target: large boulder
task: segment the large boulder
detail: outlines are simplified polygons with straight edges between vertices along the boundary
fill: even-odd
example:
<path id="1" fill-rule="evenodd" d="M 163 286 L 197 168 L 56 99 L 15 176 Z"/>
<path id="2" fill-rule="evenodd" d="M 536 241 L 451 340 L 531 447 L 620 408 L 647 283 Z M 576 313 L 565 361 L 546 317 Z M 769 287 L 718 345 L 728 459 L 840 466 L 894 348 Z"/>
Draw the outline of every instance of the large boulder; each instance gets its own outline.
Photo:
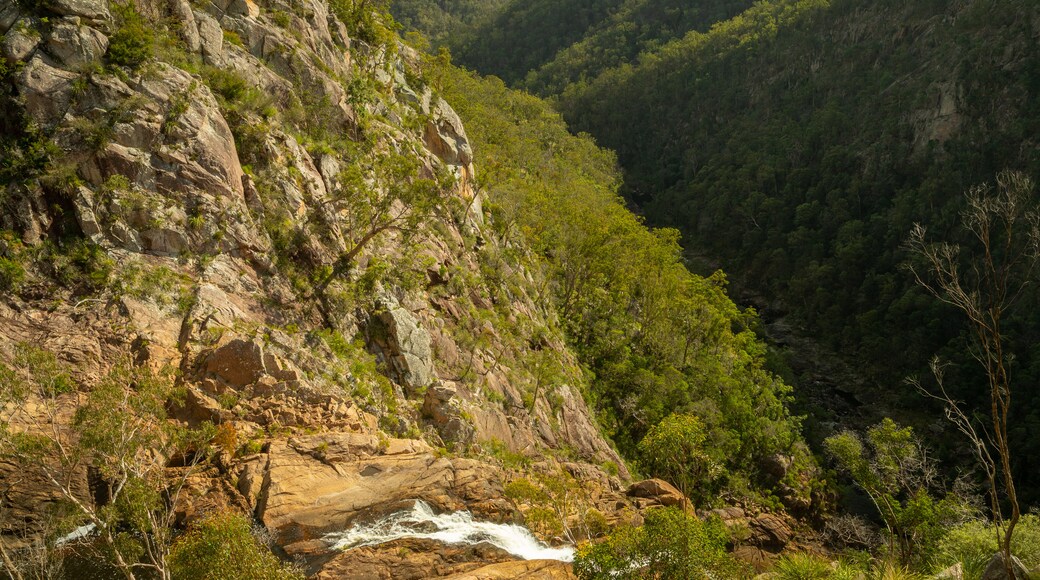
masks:
<path id="1" fill-rule="evenodd" d="M 433 365 L 430 333 L 420 327 L 418 322 L 412 314 L 400 306 L 393 305 L 380 312 L 375 321 L 377 325 L 374 341 L 385 353 L 397 379 L 410 393 L 414 393 L 431 382 L 433 375 Z"/>
<path id="2" fill-rule="evenodd" d="M 204 363 L 204 368 L 206 372 L 234 388 L 240 388 L 254 383 L 267 373 L 264 357 L 263 347 L 256 342 L 239 339 L 234 339 L 209 354 Z"/>
<path id="3" fill-rule="evenodd" d="M 935 576 L 935 580 L 964 580 L 963 563 L 958 562 L 940 572 Z"/>
<path id="4" fill-rule="evenodd" d="M 15 2 L 5 2 L 0 5 L 0 36 L 8 33 L 21 16 L 20 6 Z"/>
<path id="5" fill-rule="evenodd" d="M 663 480 L 659 479 L 649 479 L 634 483 L 627 489 L 627 496 L 645 499 L 650 501 L 650 503 L 665 506 L 671 506 L 680 505 L 684 502 L 685 497 L 680 491 L 670 484 Z"/>
<path id="6" fill-rule="evenodd" d="M 40 41 L 39 36 L 31 32 L 21 24 L 9 31 L 0 38 L 0 56 L 9 63 L 15 63 L 19 61 L 24 61 L 30 58 Z"/>
<path id="7" fill-rule="evenodd" d="M 764 513 L 748 521 L 748 526 L 751 536 L 748 541 L 749 544 L 773 551 L 780 551 L 790 542 L 794 534 L 792 529 L 788 523 L 776 515 Z"/>
<path id="8" fill-rule="evenodd" d="M 209 353 L 205 358 L 202 366 L 203 376 L 220 381 L 224 385 L 237 390 L 256 383 L 263 377 L 269 377 L 278 382 L 299 381 L 301 373 L 288 362 L 265 350 L 264 346 L 259 341 L 235 338 Z"/>
<path id="9" fill-rule="evenodd" d="M 45 57 L 37 52 L 23 68 L 19 82 L 21 95 L 27 113 L 42 125 L 51 126 L 64 116 L 70 104 L 72 83 L 79 77 L 77 73 L 54 67 L 47 63 Z"/>
<path id="10" fill-rule="evenodd" d="M 493 466 L 469 459 L 438 457 L 430 446 L 419 440 L 388 439 L 357 433 L 332 433 L 296 438 L 271 444 L 266 472 L 257 510 L 258 517 L 272 532 L 277 542 L 284 546 L 316 539 L 327 533 L 346 530 L 354 521 L 373 519 L 410 506 L 419 498 L 441 511 L 469 510 L 486 519 L 511 519 L 513 508 L 502 496 L 501 474 Z"/>
<path id="11" fill-rule="evenodd" d="M 101 60 L 108 48 L 109 42 L 107 37 L 98 30 L 90 27 L 63 21 L 54 25 L 48 36 L 47 42 L 44 47 L 47 52 L 68 68 L 80 67 Z"/>
<path id="12" fill-rule="evenodd" d="M 983 573 L 980 580 L 1009 580 L 1004 559 L 1003 554 L 998 552 L 992 556 Z M 1016 580 L 1030 579 L 1032 577 L 1029 571 L 1020 559 L 1013 555 L 1011 557 L 1012 566 Z"/>
<path id="13" fill-rule="evenodd" d="M 422 410 L 423 414 L 437 430 L 443 440 L 447 442 L 462 443 L 469 442 L 474 434 L 474 427 L 464 418 L 461 401 L 455 388 L 442 383 L 438 383 L 427 389 Z"/>

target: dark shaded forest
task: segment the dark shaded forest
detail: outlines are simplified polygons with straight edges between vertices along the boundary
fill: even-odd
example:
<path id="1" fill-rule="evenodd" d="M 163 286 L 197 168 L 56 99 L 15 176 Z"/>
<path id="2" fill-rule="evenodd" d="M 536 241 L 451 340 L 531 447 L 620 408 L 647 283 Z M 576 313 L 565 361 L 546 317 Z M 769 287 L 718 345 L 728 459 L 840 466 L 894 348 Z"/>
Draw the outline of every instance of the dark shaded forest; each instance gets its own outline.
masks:
<path id="1" fill-rule="evenodd" d="M 906 376 L 927 376 L 927 362 L 937 354 L 952 362 L 946 377 L 955 396 L 975 405 L 986 401 L 983 377 L 971 357 L 971 340 L 965 320 L 917 287 L 904 267 L 908 257 L 903 245 L 914 223 L 923 223 L 937 239 L 968 243 L 958 228 L 966 190 L 993 181 L 1005 168 L 1040 176 L 1037 136 L 1040 125 L 1039 7 L 1023 0 L 945 1 L 773 0 L 754 3 L 718 2 L 683 11 L 666 3 L 554 2 L 552 16 L 529 3 L 509 5 L 489 21 L 496 29 L 523 33 L 524 43 L 540 47 L 532 52 L 505 36 L 483 35 L 476 45 L 464 35 L 444 41 L 459 63 L 551 97 L 574 131 L 591 133 L 600 144 L 616 151 L 624 173 L 623 193 L 654 225 L 679 228 L 693 267 L 709 271 L 719 265 L 729 273 L 738 291 L 772 320 L 783 319 L 854 365 L 870 386 L 859 400 L 880 401 L 885 408 L 908 415 L 918 426 L 941 430 L 940 412 L 903 383 Z M 1012 428 L 1016 455 L 1027 458 L 1040 450 L 1040 394 L 1034 386 L 1040 376 L 1040 321 L 1034 312 L 1035 292 L 1030 290 L 1004 328 L 1015 355 L 1012 371 L 1017 386 Z M 1036 474 L 1022 469 L 1031 501 L 1038 498 Z M 960 441 L 952 436 L 943 456 L 958 456 Z M 530 23 L 539 15 L 552 21 L 542 28 Z"/>

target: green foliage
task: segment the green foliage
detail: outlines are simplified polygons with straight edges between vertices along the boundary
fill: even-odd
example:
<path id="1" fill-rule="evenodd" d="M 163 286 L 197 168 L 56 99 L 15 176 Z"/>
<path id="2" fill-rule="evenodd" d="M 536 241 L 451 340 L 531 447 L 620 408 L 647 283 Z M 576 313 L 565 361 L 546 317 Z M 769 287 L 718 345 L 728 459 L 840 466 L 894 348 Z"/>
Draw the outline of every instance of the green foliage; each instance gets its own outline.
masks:
<path id="1" fill-rule="evenodd" d="M 675 578 L 702 579 L 721 577 L 740 577 L 743 567 L 726 552 L 728 537 L 724 524 L 718 519 L 704 521 L 677 508 L 662 508 L 648 511 L 644 525 L 638 528 L 621 527 L 613 531 L 604 542 L 582 545 L 575 556 L 574 571 L 580 580 Z"/>
<path id="2" fill-rule="evenodd" d="M 60 244 L 45 244 L 38 262 L 42 262 L 44 266 L 58 283 L 78 294 L 93 294 L 99 292 L 108 286 L 114 267 L 114 263 L 99 245 L 87 240 L 79 238 Z"/>
<path id="3" fill-rule="evenodd" d="M 466 66 L 498 76 L 510 84 L 522 80 L 527 72 L 550 60 L 560 50 L 581 39 L 586 30 L 603 20 L 623 4 L 624 0 L 571 1 L 547 0 L 530 0 L 525 2 L 509 2 L 491 19 L 486 20 L 480 28 L 465 36 L 465 43 L 452 43 L 452 50 Z"/>
<path id="4" fill-rule="evenodd" d="M 26 116 L 24 109 L 18 101 L 14 88 L 14 78 L 23 65 L 9 62 L 4 58 L 0 63 L 0 187 L 0 205 L 2 205 L 7 194 L 5 190 L 8 184 L 22 183 L 42 173 L 52 159 L 56 156 L 58 149 L 40 127 Z"/>
<path id="5" fill-rule="evenodd" d="M 332 382 L 337 382 L 349 373 L 351 379 L 350 394 L 367 406 L 373 406 L 379 403 L 387 414 L 393 415 L 397 409 L 397 401 L 392 385 L 384 372 L 381 372 L 374 355 L 367 351 L 363 340 L 348 341 L 337 331 L 329 329 L 316 330 L 314 335 L 322 340 L 343 364 L 343 368 L 330 368 L 328 374 L 332 375 Z M 376 386 L 377 392 L 372 391 L 372 386 Z"/>
<path id="6" fill-rule="evenodd" d="M 223 30 L 223 36 L 224 40 L 230 44 L 240 47 L 244 47 L 244 44 L 241 38 L 236 32 L 229 30 Z"/>
<path id="7" fill-rule="evenodd" d="M 522 477 L 514 480 L 505 486 L 505 496 L 519 505 L 523 513 L 527 527 L 540 537 L 547 539 L 564 537 L 573 542 L 582 539 L 600 536 L 609 529 L 603 514 L 593 507 L 591 490 L 587 489 L 589 482 L 580 482 L 561 467 L 554 471 L 535 474 L 533 478 Z"/>
<path id="8" fill-rule="evenodd" d="M 454 178 L 444 169 L 429 177 L 421 174 L 420 156 L 394 150 L 388 151 L 363 147 L 355 153 L 359 155 L 337 175 L 337 186 L 331 193 L 338 212 L 341 226 L 346 235 L 346 250 L 339 255 L 333 265 L 315 271 L 315 288 L 327 312 L 334 308 L 329 299 L 328 286 L 353 270 L 358 256 L 375 242 L 391 232 L 399 235 L 398 244 L 408 246 L 423 229 L 426 221 L 445 201 L 445 194 L 454 184 Z M 377 281 L 365 276 L 378 271 L 371 266 L 359 282 L 373 284 Z M 408 268 L 400 268 L 403 273 Z"/>
<path id="9" fill-rule="evenodd" d="M 394 17 L 406 30 L 419 31 L 428 37 L 434 46 L 438 47 L 447 43 L 453 46 L 458 46 L 462 36 L 468 37 L 483 24 L 487 24 L 509 0 L 394 0 L 391 7 Z"/>
<path id="10" fill-rule="evenodd" d="M 545 295 L 560 312 L 560 324 L 591 380 L 588 396 L 608 434 L 628 457 L 638 456 L 636 447 L 649 428 L 673 413 L 696 414 L 704 425 L 706 447 L 717 451 L 727 471 L 749 473 L 755 481 L 756 458 L 789 449 L 798 438 L 798 421 L 785 410 L 789 387 L 763 369 L 765 349 L 753 334 L 754 312 L 741 312 L 725 294 L 726 278 L 720 272 L 706 278 L 691 274 L 683 264 L 676 230 L 648 230 L 615 193 L 619 178 L 614 158 L 586 137 L 570 135 L 560 117 L 538 98 L 509 90 L 497 79 L 481 79 L 450 66 L 442 56 L 430 61 L 427 76 L 463 118 L 481 170 L 481 184 L 487 191 L 494 232 L 505 244 L 515 236 L 524 241 L 549 282 Z"/>
<path id="11" fill-rule="evenodd" d="M 193 94 L 198 84 L 193 81 L 186 91 L 176 93 L 171 97 L 166 117 L 163 122 L 161 129 L 162 134 L 168 134 L 176 125 L 180 119 L 187 111 L 190 105 Z"/>
<path id="12" fill-rule="evenodd" d="M 638 59 L 562 87 L 553 85 L 561 112 L 577 131 L 589 131 L 602 144 L 615 150 L 626 173 L 626 192 L 654 225 L 680 227 L 688 246 L 711 263 L 723 263 L 740 286 L 769 300 L 769 306 L 799 330 L 850 360 L 877 385 L 894 385 L 908 375 L 926 373 L 925 363 L 938 351 L 957 362 L 948 378 L 952 396 L 974 406 L 985 398 L 964 355 L 962 329 L 947 307 L 929 300 L 898 267 L 907 255 L 900 248 L 915 221 L 927 222 L 935 231 L 952 232 L 965 202 L 956 194 L 1009 168 L 1040 176 L 1037 142 L 1038 41 L 1030 22 L 1038 13 L 1038 4 L 1021 0 L 996 0 L 968 7 L 946 2 L 767 0 L 703 33 L 692 33 L 641 55 Z M 1040 375 L 1040 360 L 1030 342 L 1040 319 L 1024 310 L 1014 313 L 1017 377 L 1034 382 Z M 1017 454 L 1035 455 L 1040 449 L 1034 392 L 1014 404 L 1012 423 L 1024 426 L 1011 435 Z M 911 391 L 873 389 L 864 395 L 896 408 L 917 404 Z M 1039 488 L 1037 471 L 1015 466 L 1020 492 L 1027 504 Z M 928 39 L 898 31 L 937 22 Z M 957 126 L 941 122 L 940 102 L 956 110 Z M 953 456 L 956 437 L 948 437 L 937 451 Z M 1036 288 L 1027 291 L 1021 303 L 1036 302 Z"/>
<path id="13" fill-rule="evenodd" d="M 951 395 L 971 406 L 988 402 L 963 347 L 967 339 L 947 307 L 930 301 L 899 266 L 907 255 L 900 248 L 914 222 L 925 222 L 936 232 L 952 232 L 964 203 L 956 194 L 1009 168 L 1040 176 L 1037 140 L 1040 49 L 1034 26 L 1040 6 L 1025 0 L 994 0 L 978 3 L 823 0 L 765 0 L 758 3 L 631 1 L 590 27 L 578 17 L 564 34 L 556 34 L 551 11 L 531 2 L 503 10 L 527 37 L 538 39 L 542 29 L 572 45 L 550 49 L 533 63 L 500 50 L 516 29 L 485 33 L 484 49 L 462 37 L 449 44 L 457 59 L 480 70 L 556 96 L 555 102 L 576 131 L 588 131 L 602 144 L 615 150 L 626 174 L 625 192 L 654 225 L 681 228 L 687 247 L 707 264 L 722 263 L 746 294 L 767 297 L 770 309 L 795 329 L 843 356 L 874 385 L 896 384 L 908 375 L 928 373 L 924 363 L 938 351 L 955 361 L 948 378 Z M 1010 314 L 1017 380 L 1037 382 L 1040 360 L 1032 343 L 1040 318 L 1022 308 Z M 1036 392 L 1016 394 L 1010 437 L 1017 455 L 1040 453 Z M 893 408 L 920 405 L 912 391 L 869 387 L 863 396 Z M 1014 465 L 1023 503 L 1035 503 L 1040 472 Z M 945 437 L 937 447 L 943 457 L 960 456 L 956 437 Z M 621 4 L 607 0 L 601 3 L 559 2 L 559 11 Z M 1027 290 L 1020 304 L 1037 302 L 1036 287 Z M 903 33 L 909 26 L 929 29 L 928 36 Z M 700 9 L 706 18 L 699 23 L 687 19 Z"/>
<path id="14" fill-rule="evenodd" d="M 282 10 L 274 9 L 269 13 L 273 22 L 280 27 L 287 28 L 291 25 L 291 16 Z"/>
<path id="15" fill-rule="evenodd" d="M 865 443 L 856 433 L 847 430 L 825 440 L 825 448 L 873 501 L 889 532 L 889 551 L 905 565 L 919 565 L 929 560 L 934 549 L 952 524 L 962 521 L 970 512 L 963 499 L 954 494 L 948 494 L 939 501 L 929 493 L 936 471 L 910 427 L 902 428 L 887 418 L 867 431 Z"/>
<path id="16" fill-rule="evenodd" d="M 28 258 L 26 250 L 20 239 L 12 232 L 0 230 L 0 291 L 16 293 L 19 287 L 26 278 L 25 262 Z"/>
<path id="17" fill-rule="evenodd" d="M 500 462 L 503 466 L 513 469 L 525 469 L 531 466 L 531 458 L 521 453 L 511 451 L 505 443 L 500 440 L 493 438 L 482 443 L 481 446 L 486 453 Z"/>
<path id="18" fill-rule="evenodd" d="M 191 529 L 174 543 L 170 550 L 170 568 L 173 580 L 288 580 L 305 578 L 302 573 L 282 563 L 260 539 L 253 533 L 252 524 L 246 516 L 230 511 L 211 513 L 193 525 Z"/>
<path id="19" fill-rule="evenodd" d="M 569 84 L 593 78 L 607 69 L 636 60 L 640 54 L 651 52 L 691 31 L 706 31 L 713 24 L 734 16 L 752 5 L 752 0 L 705 0 L 694 3 L 681 0 L 545 0 L 481 3 L 478 7 L 464 0 L 433 3 L 429 0 L 399 0 L 394 3 L 394 12 L 405 27 L 421 31 L 430 37 L 434 46 L 447 46 L 461 64 L 544 95 L 559 93 Z"/>
<path id="20" fill-rule="evenodd" d="M 691 499 L 697 499 L 714 491 L 712 484 L 719 474 L 720 468 L 705 448 L 706 437 L 703 424 L 695 415 L 672 414 L 651 428 L 639 444 L 640 462 L 646 474 L 661 477 L 673 483 Z"/>
<path id="21" fill-rule="evenodd" d="M 179 304 L 190 298 L 191 293 L 190 278 L 165 266 L 152 267 L 136 262 L 127 262 L 120 268 L 113 285 L 116 292 L 125 294 L 137 299 L 153 301 L 160 305 Z"/>
<path id="22" fill-rule="evenodd" d="M 75 386 L 64 364 L 59 362 L 53 353 L 39 348 L 29 343 L 17 343 L 15 347 L 15 366 L 24 370 L 29 379 L 44 397 L 54 397 L 72 392 Z M 24 391 L 16 396 L 18 398 L 25 396 Z M 8 394 L 14 396 L 13 392 Z"/>
<path id="23" fill-rule="evenodd" d="M 928 577 L 904 567 L 897 566 L 888 561 L 874 561 L 870 562 L 841 559 L 834 563 L 827 559 L 808 553 L 792 553 L 783 556 L 775 563 L 770 575 L 778 580 L 923 580 Z M 971 578 L 970 574 L 964 577 Z"/>
<path id="24" fill-rule="evenodd" d="M 784 556 L 777 561 L 771 571 L 773 577 L 779 580 L 822 580 L 832 578 L 834 571 L 828 560 L 806 553 L 792 553 Z"/>
<path id="25" fill-rule="evenodd" d="M 156 39 L 153 25 L 137 12 L 132 2 L 112 3 L 112 11 L 117 23 L 118 29 L 110 36 L 107 54 L 108 61 L 114 65 L 132 68 L 137 68 L 153 57 L 155 48 Z"/>
<path id="26" fill-rule="evenodd" d="M 134 569 L 143 566 L 165 571 L 165 555 L 171 537 L 174 512 L 168 498 L 176 496 L 182 483 L 166 481 L 167 461 L 180 456 L 188 468 L 206 457 L 206 443 L 212 436 L 212 428 L 185 429 L 166 420 L 167 405 L 180 397 L 170 374 L 122 363 L 111 369 L 87 392 L 73 398 L 68 395 L 76 388 L 66 367 L 53 354 L 30 345 L 18 344 L 13 371 L 0 364 L 0 404 L 29 419 L 29 424 L 12 427 L 5 419 L 0 422 L 0 456 L 5 461 L 41 475 L 41 486 L 61 499 L 70 511 L 69 521 L 75 525 L 93 523 L 99 546 L 112 564 L 130 578 Z M 80 474 L 86 465 L 98 476 L 97 501 L 85 502 L 66 484 Z M 76 405 L 69 424 L 56 418 L 65 414 L 70 402 Z"/>
<path id="27" fill-rule="evenodd" d="M 25 270 L 20 262 L 0 255 L 0 291 L 15 293 L 25 278 Z"/>
<path id="28" fill-rule="evenodd" d="M 398 24 L 394 20 L 389 10 L 390 0 L 330 0 L 329 5 L 331 10 L 347 28 L 351 36 L 361 40 L 373 46 L 382 46 L 393 48 L 396 38 L 395 32 L 398 28 Z"/>
<path id="29" fill-rule="evenodd" d="M 233 70 L 214 67 L 204 67 L 202 71 L 203 77 L 208 87 L 222 100 L 222 104 L 226 107 L 232 107 L 243 102 L 259 102 L 263 100 L 262 93 L 255 88 L 250 86 L 240 74 Z"/>

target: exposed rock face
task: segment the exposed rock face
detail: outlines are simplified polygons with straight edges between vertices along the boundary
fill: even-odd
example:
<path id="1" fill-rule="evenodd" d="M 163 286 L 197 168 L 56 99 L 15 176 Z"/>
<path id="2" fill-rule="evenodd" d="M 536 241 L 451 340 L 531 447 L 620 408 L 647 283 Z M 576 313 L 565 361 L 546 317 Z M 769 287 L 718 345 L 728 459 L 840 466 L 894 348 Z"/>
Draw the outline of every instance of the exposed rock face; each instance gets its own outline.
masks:
<path id="1" fill-rule="evenodd" d="M 627 489 L 627 495 L 637 498 L 648 500 L 647 505 L 675 506 L 683 503 L 685 499 L 684 495 L 672 485 L 660 479 L 650 479 L 634 483 Z"/>
<path id="2" fill-rule="evenodd" d="M 214 422 L 233 435 L 229 448 L 192 476 L 176 511 L 182 525 L 211 508 L 250 510 L 267 526 L 286 553 L 307 557 L 321 577 L 353 577 L 568 578 L 568 566 L 547 562 L 517 562 L 491 548 L 448 549 L 415 542 L 329 555 L 319 537 L 422 499 L 439 510 L 470 510 L 483 519 L 519 522 L 523 510 L 503 497 L 503 486 L 524 473 L 503 470 L 478 444 L 538 458 L 566 448 L 569 462 L 545 462 L 597 491 L 590 500 L 610 523 L 636 516 L 620 482 L 595 467 L 611 461 L 627 479 L 624 463 L 601 435 L 575 383 L 533 384 L 525 366 L 534 354 L 532 327 L 543 335 L 536 349 L 558 354 L 561 366 L 578 367 L 545 307 L 531 298 L 542 281 L 521 263 L 508 266 L 517 282 L 509 292 L 493 294 L 481 271 L 502 250 L 486 228 L 470 145 L 458 115 L 428 88 L 408 85 L 420 59 L 403 46 L 397 58 L 350 38 L 325 1 L 219 0 L 197 4 L 182 0 L 137 0 L 134 4 L 171 51 L 132 69 L 105 62 L 119 24 L 105 0 L 46 0 L 38 13 L 0 2 L 0 51 L 7 62 L 20 63 L 12 80 L 19 110 L 59 150 L 49 166 L 61 174 L 11 183 L 0 197 L 0 226 L 29 247 L 78 237 L 104 259 L 107 272 L 91 290 L 60 281 L 48 264 L 29 264 L 25 288 L 0 295 L 0 360 L 11 365 L 14 343 L 27 342 L 55 353 L 84 392 L 121 361 L 178 369 L 187 395 L 169 414 L 186 425 Z M 447 174 L 456 178 L 435 200 L 452 215 L 431 214 L 414 238 L 389 227 L 363 244 L 352 268 L 320 295 L 314 281 L 362 238 L 361 182 L 376 192 Z M 27 476 L 5 496 L 0 534 L 34 533 L 40 505 L 52 500 Z M 409 169 L 406 175 L 388 175 L 377 162 L 388 157 Z M 7 483 L 20 466 L 0 464 L 0 477 Z M 378 167 L 350 182 L 352 169 Z M 382 354 L 385 369 L 371 360 L 368 351 Z M 447 444 L 467 457 L 453 456 L 439 446 Z M 81 495 L 88 500 L 84 471 Z M 390 210 L 409 211 L 400 201 Z"/>
<path id="3" fill-rule="evenodd" d="M 992 556 L 983 573 L 980 580 L 1007 580 L 1008 576 L 1003 555 L 998 552 Z M 1031 578 L 1029 571 L 1025 566 L 1020 559 L 1013 555 L 1011 557 L 1012 566 L 1016 578 Z"/>
<path id="4" fill-rule="evenodd" d="M 47 9 L 56 13 L 68 16 L 77 16 L 85 19 L 97 21 L 104 21 L 110 19 L 110 15 L 107 1 L 103 0 L 44 0 L 43 4 Z"/>
<path id="5" fill-rule="evenodd" d="M 508 561 L 512 558 L 507 553 L 488 545 L 467 546 L 463 547 L 450 546 L 446 547 L 437 542 L 425 540 L 399 540 L 378 546 L 359 548 L 339 554 L 323 567 L 317 578 L 331 580 L 343 578 L 355 578 L 367 580 L 383 580 L 439 578 L 480 567 L 482 562 Z"/>
<path id="6" fill-rule="evenodd" d="M 297 381 L 301 378 L 298 371 L 282 368 L 283 364 L 274 355 L 264 352 L 262 345 L 253 341 L 235 339 L 208 354 L 204 363 L 205 371 L 230 387 L 238 389 L 254 384 L 264 376 L 270 376 L 279 381 Z"/>
<path id="7" fill-rule="evenodd" d="M 474 460 L 436 457 L 429 446 L 420 441 L 392 439 L 382 441 L 376 436 L 357 434 L 333 434 L 289 439 L 286 443 L 276 442 L 271 444 L 257 514 L 283 546 L 314 539 L 330 532 L 343 530 L 359 518 L 372 518 L 399 510 L 419 499 L 442 511 L 469 509 L 488 518 L 500 520 L 511 516 L 512 508 L 509 502 L 501 499 L 501 474 L 491 466 Z"/>
<path id="8" fill-rule="evenodd" d="M 436 384 L 427 389 L 422 409 L 423 415 L 428 418 L 438 431 L 443 440 L 456 443 L 464 443 L 470 441 L 473 435 L 473 427 L 465 420 L 456 388 L 443 384 Z"/>
<path id="9" fill-rule="evenodd" d="M 571 565 L 560 562 L 549 560 L 536 560 L 532 561 L 516 561 L 490 565 L 468 572 L 446 577 L 454 580 L 536 579 L 563 580 L 576 578 L 571 569 Z"/>
<path id="10" fill-rule="evenodd" d="M 731 506 L 706 512 L 697 512 L 701 518 L 718 517 L 729 528 L 745 528 L 748 536 L 745 543 L 756 550 L 754 553 L 748 551 L 749 561 L 753 562 L 780 553 L 793 539 L 794 533 L 788 521 L 776 515 L 769 513 L 748 513 L 740 507 Z"/>
<path id="11" fill-rule="evenodd" d="M 429 384 L 433 368 L 430 333 L 419 327 L 417 320 L 406 310 L 399 306 L 392 306 L 379 313 L 377 318 L 381 332 L 375 343 L 383 347 L 389 360 L 401 383 L 412 393 Z"/>

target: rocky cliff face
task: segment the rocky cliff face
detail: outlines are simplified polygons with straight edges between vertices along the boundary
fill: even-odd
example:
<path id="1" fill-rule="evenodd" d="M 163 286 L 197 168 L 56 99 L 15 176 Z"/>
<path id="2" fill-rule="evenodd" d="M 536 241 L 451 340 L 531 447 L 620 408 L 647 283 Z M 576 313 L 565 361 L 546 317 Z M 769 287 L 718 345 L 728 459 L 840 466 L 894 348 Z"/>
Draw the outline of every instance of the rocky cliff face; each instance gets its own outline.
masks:
<path id="1" fill-rule="evenodd" d="M 319 536 L 421 499 L 440 509 L 468 509 L 495 520 L 519 520 L 522 508 L 503 496 L 502 488 L 524 472 L 503 466 L 501 455 L 525 457 L 526 472 L 567 473 L 586 484 L 591 502 L 611 520 L 626 505 L 619 482 L 597 467 L 612 464 L 627 478 L 623 462 L 599 433 L 580 394 L 581 375 L 540 295 L 541 274 L 523 261 L 523 248 L 501 247 L 483 234 L 484 218 L 466 131 L 450 106 L 423 85 L 417 57 L 406 48 L 357 42 L 323 0 L 140 1 L 120 6 L 102 0 L 50 0 L 0 7 L 5 83 L 3 121 L 11 142 L 2 198 L 0 254 L 13 269 L 0 302 L 0 359 L 13 366 L 16 345 L 30 343 L 55 354 L 75 381 L 66 409 L 127 355 L 141 365 L 176 368 L 187 395 L 170 413 L 186 425 L 210 421 L 233 433 L 237 443 L 193 476 L 181 512 L 186 519 L 219 505 L 253 512 L 288 554 L 309 557 L 313 568 L 350 566 L 342 558 L 367 558 L 384 571 L 403 550 L 390 546 L 383 555 L 324 555 Z M 473 572 L 487 555 L 441 555 L 444 565 L 415 567 L 414 577 L 471 573 L 473 578 L 559 574 L 537 566 Z M 48 498 L 29 485 L 6 490 L 4 534 L 32 532 L 36 508 Z M 11 425 L 31 425 L 32 405 L 3 413 Z M 4 482 L 21 466 L 0 464 Z"/>

